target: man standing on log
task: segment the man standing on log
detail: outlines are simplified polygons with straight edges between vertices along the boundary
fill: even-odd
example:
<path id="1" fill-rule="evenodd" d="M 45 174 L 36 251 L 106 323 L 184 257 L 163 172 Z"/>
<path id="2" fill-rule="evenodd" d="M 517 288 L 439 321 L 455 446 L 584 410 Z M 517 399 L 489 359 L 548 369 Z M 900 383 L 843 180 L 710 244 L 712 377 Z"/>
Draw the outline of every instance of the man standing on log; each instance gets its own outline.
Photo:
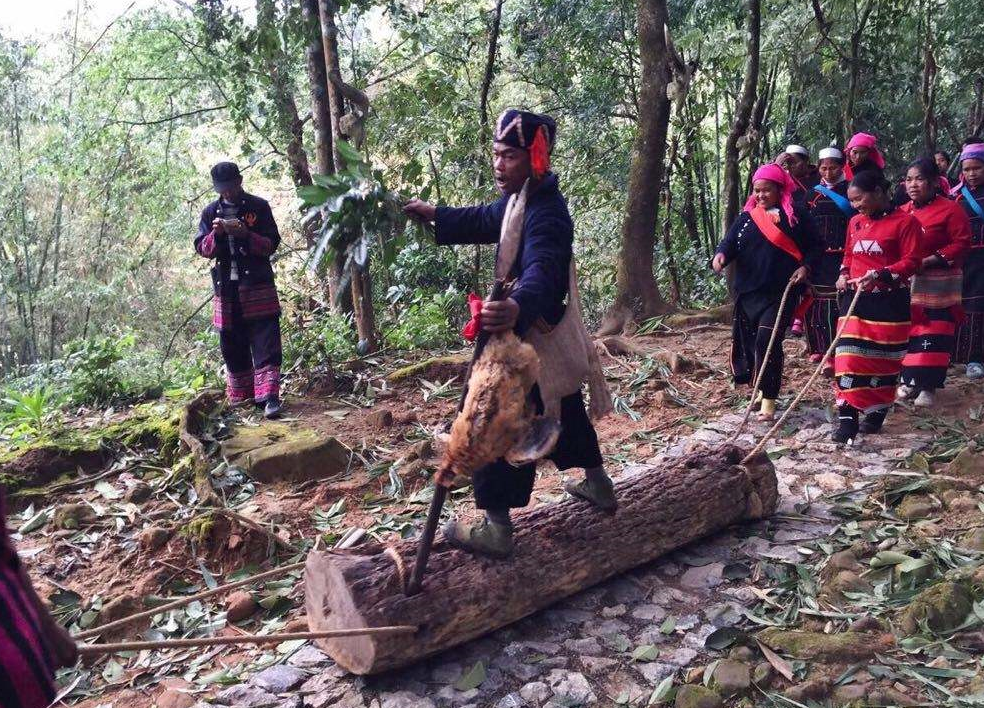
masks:
<path id="1" fill-rule="evenodd" d="M 520 245 L 514 263 L 503 264 L 511 279 L 505 299 L 483 302 L 478 318 L 479 327 L 490 333 L 512 331 L 533 343 L 541 357 L 541 376 L 531 394 L 539 411 L 558 412 L 563 429 L 556 447 L 549 457 L 560 470 L 584 467 L 586 479 L 565 484 L 565 490 L 605 511 L 614 512 L 616 505 L 612 481 L 605 472 L 597 436 L 587 413 L 581 391 L 581 378 L 574 381 L 573 392 L 561 396 L 558 405 L 545 393 L 549 390 L 568 391 L 554 385 L 569 372 L 553 370 L 537 343 L 554 327 L 559 331 L 567 310 L 580 311 L 573 271 L 573 224 L 556 175 L 550 171 L 549 160 L 556 134 L 556 123 L 550 116 L 509 109 L 497 121 L 493 146 L 493 171 L 495 183 L 502 196 L 491 204 L 460 208 L 438 207 L 413 198 L 404 209 L 410 217 L 434 223 L 437 244 L 446 245 L 499 243 L 499 258 L 506 250 L 500 242 L 500 232 L 509 199 L 527 188 Z M 449 543 L 472 552 L 495 557 L 507 557 L 513 549 L 510 509 L 528 505 L 535 478 L 535 463 L 514 467 L 500 460 L 473 472 L 473 483 L 476 505 L 486 516 L 474 525 L 452 522 L 443 531 Z M 603 378 L 589 376 L 592 415 L 599 417 L 611 409 Z"/>

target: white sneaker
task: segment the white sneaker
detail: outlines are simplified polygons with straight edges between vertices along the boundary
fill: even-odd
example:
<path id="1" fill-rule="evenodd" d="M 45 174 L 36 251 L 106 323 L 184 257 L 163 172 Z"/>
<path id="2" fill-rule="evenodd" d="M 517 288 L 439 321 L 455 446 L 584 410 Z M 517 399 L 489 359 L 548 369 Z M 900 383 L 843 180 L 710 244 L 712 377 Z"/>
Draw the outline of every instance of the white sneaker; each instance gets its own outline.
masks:
<path id="1" fill-rule="evenodd" d="M 909 400 L 917 395 L 918 391 L 915 387 L 904 384 L 900 384 L 897 388 L 896 394 L 898 399 L 903 400 Z"/>
<path id="2" fill-rule="evenodd" d="M 967 364 L 966 371 L 966 377 L 969 379 L 979 379 L 984 378 L 984 364 L 977 362 L 972 362 Z"/>
<path id="3" fill-rule="evenodd" d="M 935 393 L 931 390 L 922 390 L 914 402 L 915 407 L 930 407 L 934 405 L 935 401 Z"/>

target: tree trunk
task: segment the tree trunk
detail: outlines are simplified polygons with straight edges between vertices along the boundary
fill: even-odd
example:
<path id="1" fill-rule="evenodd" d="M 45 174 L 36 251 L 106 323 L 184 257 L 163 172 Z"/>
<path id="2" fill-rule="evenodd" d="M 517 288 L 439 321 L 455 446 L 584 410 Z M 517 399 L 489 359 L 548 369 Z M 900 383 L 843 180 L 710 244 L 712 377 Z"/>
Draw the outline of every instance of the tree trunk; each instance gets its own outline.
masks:
<path id="1" fill-rule="evenodd" d="M 721 228 L 724 233 L 737 216 L 739 208 L 739 186 L 740 182 L 739 143 L 748 130 L 756 95 L 760 61 L 760 31 L 761 25 L 760 0 L 748 0 L 746 22 L 746 59 L 742 89 L 734 111 L 732 126 L 725 144 L 724 162 L 723 197 L 725 205 Z"/>
<path id="2" fill-rule="evenodd" d="M 359 267 L 353 262 L 351 266 L 351 293 L 353 306 L 354 318 L 359 340 L 358 352 L 360 355 L 375 352 L 378 346 L 372 297 L 371 282 L 368 261 L 364 269 Z"/>
<path id="3" fill-rule="evenodd" d="M 312 184 L 309 165 L 303 142 L 303 124 L 298 114 L 293 84 L 289 76 L 285 75 L 284 70 L 288 63 L 287 58 L 277 42 L 274 50 L 266 53 L 265 65 L 269 80 L 268 96 L 274 107 L 277 130 L 286 145 L 285 151 L 292 182 L 297 187 Z M 278 23 L 275 0 L 258 0 L 257 5 L 257 30 L 263 32 L 274 32 Z"/>
<path id="4" fill-rule="evenodd" d="M 984 76 L 977 76 L 974 80 L 974 100 L 968 112 L 967 131 L 967 135 L 978 135 L 982 127 L 984 127 Z"/>
<path id="5" fill-rule="evenodd" d="M 685 153 L 681 159 L 683 180 L 683 205 L 681 213 L 681 217 L 694 248 L 694 252 L 697 257 L 711 257 L 706 252 L 701 238 L 697 215 L 696 205 L 695 182 L 699 185 L 700 181 L 697 171 L 695 143 L 696 143 L 696 125 L 687 125 L 683 129 Z"/>
<path id="6" fill-rule="evenodd" d="M 921 94 L 923 112 L 922 129 L 925 152 L 930 153 L 936 151 L 938 129 L 935 112 L 937 66 L 935 60 L 933 49 L 933 29 L 931 9 L 933 3 L 927 3 L 924 34 L 925 40 L 923 55 L 924 55 Z"/>
<path id="7" fill-rule="evenodd" d="M 303 0 L 302 8 L 308 39 L 306 54 L 310 93 L 312 120 L 315 142 L 315 162 L 317 173 L 326 175 L 334 173 L 334 163 L 332 155 L 333 142 L 331 128 L 330 103 L 328 97 L 328 79 L 321 25 L 319 17 L 318 0 Z"/>
<path id="8" fill-rule="evenodd" d="M 398 540 L 368 552 L 310 552 L 306 560 L 305 589 L 308 624 L 312 631 L 392 625 L 418 625 L 415 635 L 376 637 L 366 636 L 318 640 L 318 644 L 342 667 L 357 674 L 370 674 L 407 665 L 515 622 L 566 597 L 736 523 L 761 519 L 774 513 L 778 498 L 776 477 L 772 465 L 763 454 L 753 464 L 738 466 L 745 452 L 733 445 L 701 449 L 663 465 L 625 474 L 614 482 L 620 507 L 612 516 L 590 510 L 584 501 L 569 499 L 516 513 L 516 550 L 508 560 L 487 560 L 452 548 L 440 537 L 434 545 L 421 593 L 409 597 L 405 594 L 406 570 L 412 566 L 417 540 Z"/>
<path id="9" fill-rule="evenodd" d="M 641 67 L 639 120 L 630 170 L 626 214 L 622 227 L 621 244 L 616 273 L 616 297 L 601 326 L 600 334 L 614 334 L 622 331 L 629 322 L 643 320 L 672 310 L 659 291 L 654 272 L 655 234 L 671 105 L 666 92 L 669 76 L 664 28 L 667 22 L 666 0 L 636 0 Z"/>
<path id="10" fill-rule="evenodd" d="M 318 0 L 319 17 L 321 28 L 326 77 L 336 71 L 341 76 L 337 37 L 337 27 L 335 23 L 336 3 L 332 0 Z M 333 171 L 338 171 L 344 167 L 344 160 L 337 148 L 341 137 L 340 124 L 343 111 L 344 100 L 340 90 L 334 83 L 328 80 L 326 86 L 328 99 Z M 344 259 L 336 256 L 329 268 L 329 295 L 332 311 L 336 313 L 351 312 L 352 308 L 348 295 L 339 292 L 343 278 Z"/>

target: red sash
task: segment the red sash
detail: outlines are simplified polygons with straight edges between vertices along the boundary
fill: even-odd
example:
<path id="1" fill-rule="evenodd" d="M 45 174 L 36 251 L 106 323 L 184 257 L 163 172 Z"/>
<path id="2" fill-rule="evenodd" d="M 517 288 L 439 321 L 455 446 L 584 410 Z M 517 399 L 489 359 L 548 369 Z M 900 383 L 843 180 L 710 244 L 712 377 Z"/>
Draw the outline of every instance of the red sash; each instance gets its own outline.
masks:
<path id="1" fill-rule="evenodd" d="M 754 223 L 772 245 L 782 250 L 794 258 L 800 265 L 804 259 L 798 246 L 787 234 L 782 231 L 763 208 L 756 206 L 749 213 Z"/>

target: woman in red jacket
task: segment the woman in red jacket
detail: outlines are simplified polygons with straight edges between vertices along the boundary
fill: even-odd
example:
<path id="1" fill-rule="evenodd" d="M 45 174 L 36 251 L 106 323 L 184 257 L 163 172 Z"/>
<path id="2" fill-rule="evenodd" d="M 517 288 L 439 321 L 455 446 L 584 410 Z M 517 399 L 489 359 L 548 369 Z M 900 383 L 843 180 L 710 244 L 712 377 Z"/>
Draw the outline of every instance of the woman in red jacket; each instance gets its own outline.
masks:
<path id="1" fill-rule="evenodd" d="M 844 325 L 842 335 L 836 347 L 834 364 L 839 426 L 833 435 L 834 442 L 845 443 L 853 439 L 858 432 L 873 433 L 880 430 L 888 410 L 894 401 L 903 357 L 907 348 L 910 322 L 910 303 L 908 280 L 920 265 L 920 224 L 914 217 L 892 206 L 888 192 L 889 186 L 881 170 L 858 171 L 848 189 L 848 197 L 858 213 L 849 222 L 842 267 L 836 286 L 841 293 L 841 323 L 857 287 L 863 289 L 853 313 Z M 859 412 L 866 414 L 863 423 L 859 426 Z"/>
<path id="2" fill-rule="evenodd" d="M 906 192 L 911 200 L 900 208 L 918 219 L 923 229 L 920 245 L 923 256 L 918 274 L 913 277 L 911 285 L 911 325 L 908 352 L 904 358 L 898 397 L 908 399 L 915 398 L 915 406 L 933 406 L 935 390 L 943 387 L 955 341 L 955 331 L 962 318 L 962 265 L 970 248 L 970 222 L 962 207 L 942 195 L 940 177 L 935 160 L 923 158 L 910 163 L 905 179 Z"/>

